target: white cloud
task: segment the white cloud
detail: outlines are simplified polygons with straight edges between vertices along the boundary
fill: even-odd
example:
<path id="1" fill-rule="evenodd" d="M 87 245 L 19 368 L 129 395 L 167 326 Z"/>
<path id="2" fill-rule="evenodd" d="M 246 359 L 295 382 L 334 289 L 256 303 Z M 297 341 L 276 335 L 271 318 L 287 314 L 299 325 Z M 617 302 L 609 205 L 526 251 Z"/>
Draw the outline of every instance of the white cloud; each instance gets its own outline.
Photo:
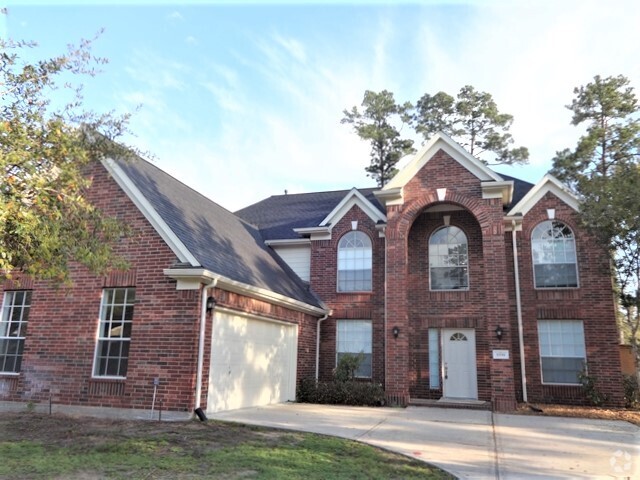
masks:
<path id="1" fill-rule="evenodd" d="M 185 43 L 191 46 L 194 46 L 199 45 L 199 42 L 197 38 L 191 35 L 190 35 L 185 38 Z"/>
<path id="2" fill-rule="evenodd" d="M 183 16 L 180 12 L 176 11 L 174 11 L 172 12 L 166 16 L 167 19 L 171 21 L 184 21 L 184 17 Z"/>

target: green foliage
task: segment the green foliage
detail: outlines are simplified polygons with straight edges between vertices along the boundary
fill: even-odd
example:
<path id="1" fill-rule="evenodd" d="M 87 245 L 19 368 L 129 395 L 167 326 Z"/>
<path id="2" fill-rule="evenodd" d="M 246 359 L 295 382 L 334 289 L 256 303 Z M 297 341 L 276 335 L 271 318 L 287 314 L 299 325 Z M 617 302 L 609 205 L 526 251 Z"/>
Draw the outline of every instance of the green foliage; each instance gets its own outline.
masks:
<path id="1" fill-rule="evenodd" d="M 597 385 L 597 377 L 589 375 L 585 367 L 584 371 L 578 374 L 578 379 L 581 385 L 586 396 L 591 404 L 598 407 L 603 406 L 608 400 L 608 396 L 600 391 Z"/>
<path id="2" fill-rule="evenodd" d="M 316 381 L 314 378 L 304 378 L 299 384 L 296 397 L 298 402 L 305 403 L 334 404 L 364 406 L 380 406 L 384 405 L 384 390 L 380 384 L 363 381 L 351 380 Z"/>
<path id="3" fill-rule="evenodd" d="M 364 353 L 355 354 L 347 353 L 341 355 L 335 370 L 334 373 L 334 379 L 337 381 L 346 381 L 353 380 L 357 371 L 364 360 Z"/>
<path id="4" fill-rule="evenodd" d="M 640 407 L 640 389 L 636 375 L 623 375 L 623 386 L 624 390 L 625 406 L 628 408 L 636 408 Z"/>
<path id="5" fill-rule="evenodd" d="M 384 391 L 381 385 L 362 381 L 340 381 L 316 382 L 312 379 L 303 379 L 298 389 L 297 401 L 304 403 L 333 404 L 363 406 L 380 406 L 384 405 Z"/>
<path id="6" fill-rule="evenodd" d="M 82 86 L 73 84 L 72 79 L 79 76 L 93 76 L 105 60 L 91 56 L 91 41 L 83 41 L 77 48 L 71 47 L 66 54 L 30 63 L 20 57 L 19 53 L 35 44 L 0 39 L 0 169 L 4 179 L 0 188 L 0 279 L 18 270 L 42 279 L 67 280 L 70 260 L 77 260 L 99 274 L 109 268 L 123 268 L 126 262 L 113 256 L 111 245 L 128 231 L 117 219 L 107 217 L 88 202 L 85 195 L 91 183 L 82 173 L 89 163 L 106 157 L 131 155 L 131 151 L 112 141 L 126 132 L 127 116 L 119 117 L 112 114 L 98 114 L 82 109 Z"/>
<path id="7" fill-rule="evenodd" d="M 365 169 L 369 176 L 376 180 L 380 187 L 384 186 L 397 172 L 395 166 L 402 157 L 416 151 L 413 147 L 413 140 L 401 138 L 399 129 L 395 124 L 409 121 L 408 112 L 411 107 L 409 103 L 400 105 L 395 102 L 393 94 L 385 89 L 378 93 L 367 90 L 364 95 L 360 110 L 355 106 L 350 110 L 343 110 L 344 116 L 340 123 L 352 124 L 354 130 L 360 138 L 369 142 L 371 146 L 371 164 Z"/>
<path id="8" fill-rule="evenodd" d="M 529 155 L 528 150 L 524 147 L 510 148 L 514 142 L 509 130 L 513 121 L 513 116 L 506 114 L 500 113 L 495 102 L 489 93 L 476 91 L 472 86 L 467 85 L 462 88 L 455 99 L 450 95 L 444 92 L 439 92 L 435 95 L 425 94 L 418 100 L 412 119 L 416 132 L 421 133 L 426 140 L 440 131 L 446 133 L 468 149 L 470 153 L 487 163 L 481 156 L 487 152 L 491 152 L 494 156 L 491 163 L 505 164 L 526 163 Z"/>

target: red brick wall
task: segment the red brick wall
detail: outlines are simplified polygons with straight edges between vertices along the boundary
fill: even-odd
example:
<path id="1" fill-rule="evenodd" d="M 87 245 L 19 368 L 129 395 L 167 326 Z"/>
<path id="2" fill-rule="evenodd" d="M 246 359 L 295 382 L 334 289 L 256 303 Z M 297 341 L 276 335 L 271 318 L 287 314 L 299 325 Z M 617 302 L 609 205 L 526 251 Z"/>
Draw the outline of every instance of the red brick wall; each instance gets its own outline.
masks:
<path id="1" fill-rule="evenodd" d="M 428 379 L 426 375 L 428 353 L 427 332 L 428 327 L 472 327 L 476 329 L 479 398 L 492 401 L 503 410 L 515 406 L 512 359 L 494 361 L 490 355 L 491 350 L 505 347 L 502 343 L 498 343 L 493 332 L 498 324 L 504 326 L 509 323 L 510 302 L 505 275 L 506 266 L 502 204 L 499 199 L 482 199 L 480 181 L 445 152 L 439 150 L 427 164 L 404 188 L 404 205 L 388 207 L 388 225 L 387 230 L 389 283 L 387 305 L 390 325 L 396 324 L 409 334 L 390 343 L 388 365 L 387 396 L 391 402 L 405 403 L 411 395 L 431 397 L 438 396 L 438 391 L 428 391 Z M 465 292 L 429 292 L 427 249 L 428 234 L 438 225 L 443 225 L 441 214 L 423 215 L 424 210 L 435 205 L 450 206 L 451 224 L 458 224 L 469 235 L 471 271 L 470 290 Z M 437 198 L 438 188 L 447 188 L 444 203 Z M 511 341 L 507 330 L 503 342 Z M 455 211 L 462 207 L 464 212 Z"/>
<path id="2" fill-rule="evenodd" d="M 372 320 L 373 338 L 372 356 L 373 360 L 373 381 L 382 383 L 384 379 L 384 340 L 383 335 L 384 323 L 384 239 L 380 238 L 374 222 L 357 206 L 355 206 L 333 227 L 330 240 L 313 241 L 311 247 L 311 287 L 333 311 L 333 315 L 321 324 L 320 378 L 329 380 L 336 365 L 336 319 L 359 319 Z M 353 220 L 358 220 L 358 230 L 367 234 L 372 242 L 373 259 L 372 264 L 372 292 L 343 293 L 337 292 L 337 245 L 341 237 L 352 230 Z"/>
<path id="3" fill-rule="evenodd" d="M 537 327 L 537 319 L 583 320 L 589 374 L 598 378 L 597 386 L 610 397 L 611 405 L 622 405 L 621 371 L 612 283 L 607 256 L 587 233 L 579 227 L 576 212 L 551 193 L 547 193 L 544 197 L 524 218 L 523 231 L 518 233 L 525 352 L 529 402 L 586 403 L 586 397 L 579 386 L 564 386 L 542 385 Z M 555 289 L 535 289 L 534 284 L 531 248 L 531 234 L 536 225 L 548 219 L 546 208 L 555 208 L 555 219 L 565 223 L 573 230 L 576 241 L 579 283 L 579 288 Z"/>
<path id="4" fill-rule="evenodd" d="M 52 398 L 53 403 L 102 407 L 150 408 L 153 394 L 153 378 L 161 378 L 156 403 L 162 402 L 165 410 L 190 411 L 194 404 L 201 295 L 200 291 L 177 291 L 175 281 L 163 276 L 163 269 L 175 265 L 176 257 L 139 211 L 100 165 L 96 164 L 89 173 L 94 179 L 88 198 L 108 215 L 117 215 L 133 229 L 133 235 L 116 245 L 116 252 L 130 260 L 131 268 L 128 272 L 114 272 L 104 277 L 97 277 L 78 264 L 72 265 L 73 286 L 57 288 L 49 283 L 24 279 L 19 285 L 15 279 L 0 286 L 0 295 L 7 289 L 32 289 L 33 294 L 21 371 L 18 376 L 0 375 L 0 400 L 43 402 Z M 136 287 L 136 293 L 127 376 L 125 380 L 104 380 L 92 378 L 101 296 L 104 287 Z M 218 290 L 216 295 L 221 305 L 299 324 L 299 358 L 298 379 L 315 371 L 315 318 L 278 306 Z M 207 321 L 202 404 L 206 406 L 207 382 L 210 357 L 211 322 Z"/>

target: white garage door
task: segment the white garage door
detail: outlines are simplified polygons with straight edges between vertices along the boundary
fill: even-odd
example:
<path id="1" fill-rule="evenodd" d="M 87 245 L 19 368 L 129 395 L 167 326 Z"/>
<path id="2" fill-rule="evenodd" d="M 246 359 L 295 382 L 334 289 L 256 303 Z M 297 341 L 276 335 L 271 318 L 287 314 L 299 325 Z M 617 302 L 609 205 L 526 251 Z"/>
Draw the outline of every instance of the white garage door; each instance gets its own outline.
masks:
<path id="1" fill-rule="evenodd" d="M 212 337 L 207 412 L 214 412 L 295 400 L 295 389 L 297 350 L 297 325 L 283 324 L 257 318 L 217 311 L 214 315 Z"/>

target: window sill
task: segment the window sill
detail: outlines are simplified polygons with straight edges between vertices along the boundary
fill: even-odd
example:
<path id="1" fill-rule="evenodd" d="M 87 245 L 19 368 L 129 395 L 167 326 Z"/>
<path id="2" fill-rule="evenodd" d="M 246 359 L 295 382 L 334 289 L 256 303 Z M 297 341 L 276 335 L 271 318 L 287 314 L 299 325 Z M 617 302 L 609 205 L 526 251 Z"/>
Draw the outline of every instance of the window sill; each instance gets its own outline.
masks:
<path id="1" fill-rule="evenodd" d="M 7 377 L 18 377 L 20 376 L 20 372 L 0 372 L 0 377 L 6 376 Z"/>

